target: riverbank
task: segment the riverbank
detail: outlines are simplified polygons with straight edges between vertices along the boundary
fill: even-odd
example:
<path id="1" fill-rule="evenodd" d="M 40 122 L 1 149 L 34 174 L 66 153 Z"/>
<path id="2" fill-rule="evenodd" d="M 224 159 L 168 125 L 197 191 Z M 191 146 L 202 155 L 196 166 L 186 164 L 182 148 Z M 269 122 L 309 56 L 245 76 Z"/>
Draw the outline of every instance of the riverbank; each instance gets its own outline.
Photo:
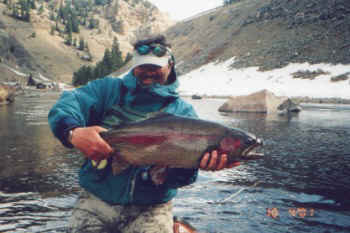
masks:
<path id="1" fill-rule="evenodd" d="M 324 104 L 349 104 L 350 106 L 350 99 L 336 98 L 326 98 L 328 97 L 323 98 L 303 97 L 292 97 L 291 100 L 296 103 L 305 103 Z M 204 96 L 199 96 L 200 98 L 205 99 L 228 99 L 233 96 L 218 96 L 214 95 L 210 96 L 206 95 L 202 95 Z M 181 97 L 190 98 L 192 98 L 192 95 L 181 95 Z"/>

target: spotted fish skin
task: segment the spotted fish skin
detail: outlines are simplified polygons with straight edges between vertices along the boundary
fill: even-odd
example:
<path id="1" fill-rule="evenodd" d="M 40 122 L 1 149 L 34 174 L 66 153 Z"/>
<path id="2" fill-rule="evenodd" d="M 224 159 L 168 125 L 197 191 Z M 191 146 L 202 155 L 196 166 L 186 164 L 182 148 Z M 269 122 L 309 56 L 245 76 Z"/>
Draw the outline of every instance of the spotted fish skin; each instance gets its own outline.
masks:
<path id="1" fill-rule="evenodd" d="M 228 155 L 228 162 L 259 159 L 263 157 L 263 154 L 256 153 L 252 153 L 255 148 L 262 145 L 262 140 L 252 134 L 239 129 L 231 128 L 218 123 L 199 119 L 177 116 L 165 113 L 162 113 L 146 120 L 124 124 L 101 133 L 101 137 L 115 150 L 111 156 L 112 160 L 113 173 L 118 173 L 125 169 L 129 164 L 138 165 L 159 165 L 182 168 L 198 168 L 201 158 L 205 152 L 215 149 L 220 153 L 224 153 Z"/>

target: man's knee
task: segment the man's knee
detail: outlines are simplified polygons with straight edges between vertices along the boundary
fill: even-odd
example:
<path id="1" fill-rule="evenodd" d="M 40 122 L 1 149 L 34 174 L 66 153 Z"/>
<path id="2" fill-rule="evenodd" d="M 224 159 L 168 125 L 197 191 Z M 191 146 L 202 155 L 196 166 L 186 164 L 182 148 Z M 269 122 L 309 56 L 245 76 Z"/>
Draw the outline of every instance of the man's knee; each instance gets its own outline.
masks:
<path id="1" fill-rule="evenodd" d="M 127 226 L 123 232 L 128 233 L 140 232 L 145 233 L 173 233 L 173 220 L 172 207 L 170 202 L 165 204 L 153 205 L 141 210 L 138 214 Z"/>
<path id="2" fill-rule="evenodd" d="M 85 232 L 83 233 L 96 232 L 114 232 L 110 230 L 113 229 L 113 222 L 115 222 L 118 215 L 113 207 L 102 201 L 90 194 L 85 192 L 80 197 L 72 213 L 72 215 L 69 221 L 69 232 L 74 233 L 78 233 Z"/>

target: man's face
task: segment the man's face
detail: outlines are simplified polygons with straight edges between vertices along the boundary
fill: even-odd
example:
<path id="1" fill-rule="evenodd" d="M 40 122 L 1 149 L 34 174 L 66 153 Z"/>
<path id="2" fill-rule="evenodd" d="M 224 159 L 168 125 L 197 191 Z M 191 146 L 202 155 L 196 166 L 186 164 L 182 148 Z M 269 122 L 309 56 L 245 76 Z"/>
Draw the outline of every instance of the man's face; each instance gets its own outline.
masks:
<path id="1" fill-rule="evenodd" d="M 134 68 L 133 73 L 134 71 L 134 76 L 138 78 L 143 85 L 150 85 L 156 83 L 163 85 L 167 82 L 168 77 L 171 71 L 171 66 L 169 65 L 162 67 L 156 65 L 146 64 L 147 65 L 142 65 Z"/>

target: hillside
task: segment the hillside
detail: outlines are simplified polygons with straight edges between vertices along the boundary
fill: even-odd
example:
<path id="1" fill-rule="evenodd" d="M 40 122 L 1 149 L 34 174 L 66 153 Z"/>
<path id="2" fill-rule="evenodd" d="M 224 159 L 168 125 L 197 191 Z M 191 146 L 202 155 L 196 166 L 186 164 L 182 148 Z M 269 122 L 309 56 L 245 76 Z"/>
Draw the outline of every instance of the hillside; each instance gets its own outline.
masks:
<path id="1" fill-rule="evenodd" d="M 308 62 L 312 64 L 319 63 L 346 64 L 350 63 L 350 6 L 350 0 L 320 0 L 316 1 L 304 0 L 239 0 L 234 3 L 223 7 L 206 15 L 195 18 L 189 21 L 180 22 L 168 29 L 166 33 L 170 39 L 177 57 L 179 73 L 183 74 L 210 62 L 219 60 L 223 61 L 232 57 L 236 58 L 232 66 L 236 68 L 258 66 L 263 71 L 285 66 L 289 63 L 297 63 Z"/>
<path id="2" fill-rule="evenodd" d="M 350 1 L 344 0 L 320 0 L 316 1 L 304 0 L 236 0 L 231 4 L 220 7 L 205 14 L 175 24 L 164 14 L 146 0 L 115 0 L 109 1 L 95 0 L 95 5 L 85 5 L 93 1 L 81 0 L 74 2 L 82 4 L 73 9 L 80 15 L 81 24 L 79 33 L 73 32 L 71 37 L 76 40 L 76 46 L 66 46 L 67 35 L 64 31 L 67 23 L 61 19 L 57 20 L 60 8 L 70 6 L 70 1 L 49 0 L 37 3 L 37 8 L 31 11 L 31 19 L 29 23 L 11 17 L 11 11 L 5 3 L 0 3 L 0 40 L 2 44 L 0 48 L 0 56 L 2 63 L 17 69 L 22 72 L 27 73 L 31 72 L 40 73 L 52 80 L 71 83 L 72 74 L 83 65 L 93 65 L 101 59 L 106 48 L 110 48 L 116 37 L 124 56 L 131 51 L 131 44 L 139 34 L 165 32 L 173 48 L 177 62 L 178 73 L 183 74 L 214 61 L 224 61 L 234 57 L 235 59 L 231 66 L 237 68 L 257 66 L 262 70 L 269 70 L 285 66 L 290 63 L 299 63 L 308 62 L 312 64 L 324 63 L 341 64 L 350 64 L 350 44 L 346 38 L 350 38 Z M 88 49 L 79 50 L 79 41 L 82 37 L 88 45 Z M 0 80 L 13 80 L 13 74 L 1 76 Z M 86 20 L 91 23 L 99 23 L 91 29 L 89 23 L 83 24 Z M 89 9 L 87 14 L 82 14 L 80 9 Z M 56 30 L 52 33 L 52 27 L 58 27 L 61 32 Z M 4 66 L 0 66 L 0 71 L 5 75 Z M 125 72 L 126 68 L 118 72 Z M 311 74 L 302 74 L 303 77 Z M 39 9 L 42 4 L 43 10 Z"/>
<path id="3" fill-rule="evenodd" d="M 124 57 L 132 48 L 131 44 L 140 33 L 158 33 L 168 28 L 173 23 L 168 16 L 159 11 L 156 7 L 146 0 L 131 0 L 93 1 L 82 0 L 74 1 L 75 6 L 69 0 L 63 1 L 56 0 L 36 1 L 36 8 L 30 10 L 30 23 L 12 16 L 14 6 L 0 2 L 0 56 L 2 63 L 25 73 L 41 74 L 50 79 L 56 81 L 71 83 L 72 74 L 83 65 L 93 65 L 101 59 L 106 48 L 111 48 L 114 38 L 116 38 Z M 73 18 L 73 14 L 78 16 L 79 32 L 71 32 L 71 45 L 67 45 L 68 36 L 67 29 L 68 20 L 57 17 L 61 14 L 68 14 L 67 11 L 72 12 L 68 16 Z M 0 81 L 11 81 L 15 79 L 13 74 L 0 77 Z M 79 49 L 79 43 L 82 38 L 85 45 L 84 49 Z M 19 9 L 18 1 L 11 1 L 17 4 Z M 2 72 L 5 66 L 0 66 Z"/>

